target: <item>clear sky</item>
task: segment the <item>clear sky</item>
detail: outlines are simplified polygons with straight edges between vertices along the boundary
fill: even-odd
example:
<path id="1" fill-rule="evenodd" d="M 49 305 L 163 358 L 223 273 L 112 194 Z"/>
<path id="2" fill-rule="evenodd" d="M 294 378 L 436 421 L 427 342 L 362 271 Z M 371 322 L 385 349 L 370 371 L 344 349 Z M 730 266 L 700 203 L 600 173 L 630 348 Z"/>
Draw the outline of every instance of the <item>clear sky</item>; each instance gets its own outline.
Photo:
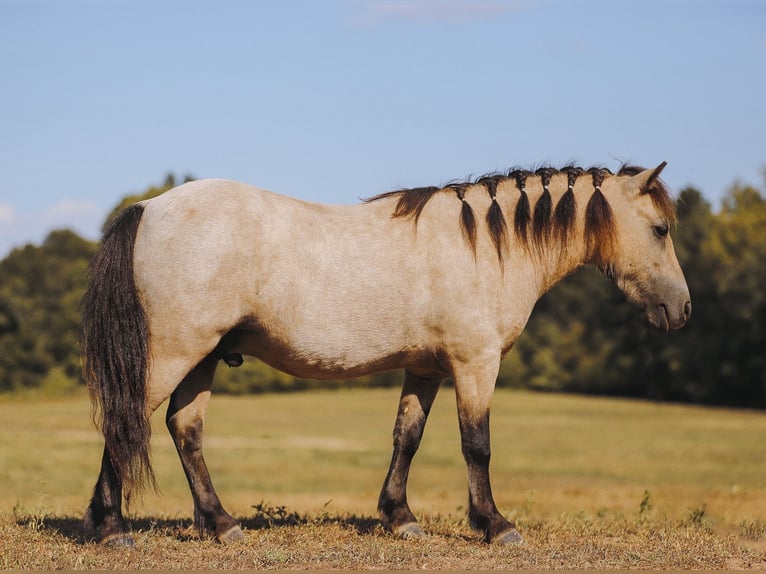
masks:
<path id="1" fill-rule="evenodd" d="M 715 206 L 734 180 L 761 185 L 766 152 L 766 2 L 762 0 L 380 0 L 0 0 L 0 258 L 13 246 L 41 241 L 50 229 L 66 226 L 95 239 L 104 216 L 123 196 L 162 182 L 167 174 L 232 178 L 314 201 L 345 203 L 395 188 L 435 184 L 514 166 L 530 167 L 540 163 L 618 166 L 624 159 L 647 167 L 668 160 L 663 177 L 676 190 L 693 183 Z"/>

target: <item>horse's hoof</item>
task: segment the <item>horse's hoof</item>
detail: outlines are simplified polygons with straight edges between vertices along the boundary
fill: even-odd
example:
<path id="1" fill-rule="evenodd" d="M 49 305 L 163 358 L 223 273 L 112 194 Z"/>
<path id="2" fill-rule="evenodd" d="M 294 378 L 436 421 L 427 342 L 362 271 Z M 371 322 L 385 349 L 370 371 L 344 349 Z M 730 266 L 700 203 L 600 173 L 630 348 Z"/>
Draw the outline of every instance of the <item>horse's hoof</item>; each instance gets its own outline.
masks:
<path id="1" fill-rule="evenodd" d="M 117 533 L 105 537 L 100 541 L 101 545 L 114 548 L 131 548 L 135 546 L 135 542 L 132 536 L 126 533 Z"/>
<path id="2" fill-rule="evenodd" d="M 512 528 L 506 531 L 499 535 L 495 537 L 492 541 L 493 544 L 508 545 L 519 544 L 523 543 L 523 539 L 516 529 Z"/>
<path id="3" fill-rule="evenodd" d="M 223 544 L 228 544 L 236 542 L 245 539 L 245 536 L 241 529 L 239 525 L 235 525 L 222 534 L 217 536 L 218 541 Z"/>
<path id="4" fill-rule="evenodd" d="M 413 539 L 423 539 L 427 537 L 426 534 L 417 522 L 410 522 L 396 528 L 394 532 L 396 536 L 406 540 Z"/>

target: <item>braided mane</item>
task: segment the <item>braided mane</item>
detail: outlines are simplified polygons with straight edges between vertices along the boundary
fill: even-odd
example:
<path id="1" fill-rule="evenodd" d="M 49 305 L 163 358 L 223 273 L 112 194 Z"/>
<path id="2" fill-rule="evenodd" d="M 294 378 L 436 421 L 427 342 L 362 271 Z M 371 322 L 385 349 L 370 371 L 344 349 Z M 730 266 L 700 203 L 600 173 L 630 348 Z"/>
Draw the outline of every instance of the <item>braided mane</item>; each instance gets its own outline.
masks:
<path id="1" fill-rule="evenodd" d="M 508 223 L 496 198 L 501 183 L 512 182 L 519 194 L 513 216 L 513 233 L 517 240 L 527 248 L 542 250 L 555 243 L 564 248 L 570 239 L 576 218 L 577 208 L 574 193 L 574 186 L 579 177 L 590 176 L 594 190 L 585 207 L 585 236 L 587 257 L 599 265 L 607 265 L 614 252 L 615 220 L 610 206 L 600 187 L 606 177 L 635 176 L 646 168 L 624 164 L 616 174 L 603 167 L 580 168 L 572 165 L 559 168 L 545 166 L 532 171 L 521 169 L 512 169 L 504 173 L 490 173 L 474 179 L 452 182 L 440 187 L 433 186 L 394 190 L 368 198 L 364 202 L 372 202 L 386 198 L 398 198 L 392 216 L 396 218 L 412 218 L 416 224 L 423 210 L 433 196 L 439 193 L 453 193 L 461 203 L 460 222 L 464 237 L 475 252 L 476 246 L 476 213 L 464 196 L 466 191 L 471 186 L 483 187 L 492 201 L 485 217 L 490 236 L 502 264 L 503 248 L 508 239 Z M 653 202 L 671 224 L 676 222 L 675 204 L 667 188 L 661 180 L 656 179 L 642 192 L 650 195 Z M 564 173 L 567 178 L 567 189 L 554 206 L 549 187 L 553 176 Z M 532 207 L 526 188 L 529 181 L 534 177 L 544 190 Z"/>

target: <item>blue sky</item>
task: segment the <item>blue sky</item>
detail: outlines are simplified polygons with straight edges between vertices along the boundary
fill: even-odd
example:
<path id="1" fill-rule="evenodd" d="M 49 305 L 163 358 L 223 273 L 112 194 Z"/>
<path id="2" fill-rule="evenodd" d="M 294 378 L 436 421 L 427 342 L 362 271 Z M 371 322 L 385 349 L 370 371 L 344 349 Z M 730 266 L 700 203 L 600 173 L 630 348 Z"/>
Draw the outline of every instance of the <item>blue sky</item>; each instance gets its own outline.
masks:
<path id="1" fill-rule="evenodd" d="M 735 179 L 761 186 L 766 157 L 766 2 L 749 0 L 475 0 L 263 0 L 0 0 L 0 258 L 13 246 L 41 241 L 49 230 L 66 226 L 95 239 L 103 217 L 124 196 L 161 182 L 167 174 L 233 178 L 317 202 L 346 203 L 398 187 L 435 184 L 518 165 L 577 163 L 617 168 L 624 159 L 649 167 L 668 160 L 664 178 L 677 191 L 689 184 L 697 186 L 715 206 Z"/>

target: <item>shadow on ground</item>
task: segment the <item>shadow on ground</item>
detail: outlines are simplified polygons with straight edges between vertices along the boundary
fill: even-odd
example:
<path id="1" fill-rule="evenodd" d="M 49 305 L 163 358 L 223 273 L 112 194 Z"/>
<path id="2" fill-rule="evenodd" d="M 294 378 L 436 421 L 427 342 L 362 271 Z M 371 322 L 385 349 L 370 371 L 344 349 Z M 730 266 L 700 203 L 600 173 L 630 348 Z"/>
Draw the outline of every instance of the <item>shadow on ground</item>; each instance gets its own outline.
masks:
<path id="1" fill-rule="evenodd" d="M 259 504 L 253 506 L 254 512 L 251 516 L 242 517 L 238 519 L 243 530 L 264 530 L 288 526 L 323 525 L 335 525 L 352 530 L 361 535 L 370 534 L 380 527 L 379 518 L 355 515 L 339 515 L 324 513 L 314 516 L 306 516 L 282 507 L 275 507 Z M 86 544 L 94 541 L 92 532 L 87 531 L 81 518 L 74 517 L 38 516 L 20 516 L 15 519 L 17 525 L 40 532 L 60 535 L 77 544 Z M 190 518 L 172 518 L 138 517 L 127 520 L 133 533 L 146 533 L 153 532 L 182 541 L 198 540 L 199 536 Z"/>

